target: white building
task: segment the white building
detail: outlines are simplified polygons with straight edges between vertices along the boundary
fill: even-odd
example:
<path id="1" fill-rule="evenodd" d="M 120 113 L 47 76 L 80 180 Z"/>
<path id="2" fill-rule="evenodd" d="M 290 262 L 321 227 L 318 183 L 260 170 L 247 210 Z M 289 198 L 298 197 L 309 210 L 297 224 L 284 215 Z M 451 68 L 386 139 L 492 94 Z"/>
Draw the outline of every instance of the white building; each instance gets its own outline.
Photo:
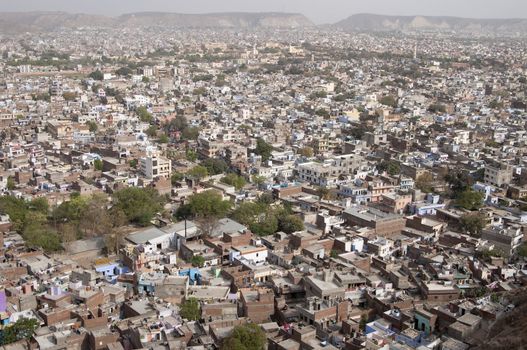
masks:
<path id="1" fill-rule="evenodd" d="M 265 262 L 267 258 L 268 254 L 268 249 L 264 246 L 258 246 L 249 245 L 243 246 L 233 247 L 230 256 L 230 261 L 239 260 L 247 260 L 255 264 Z"/>
<path id="2" fill-rule="evenodd" d="M 146 178 L 151 179 L 159 177 L 167 177 L 167 178 L 171 176 L 171 161 L 163 157 L 156 155 L 150 155 L 140 159 L 140 168 L 142 173 Z"/>

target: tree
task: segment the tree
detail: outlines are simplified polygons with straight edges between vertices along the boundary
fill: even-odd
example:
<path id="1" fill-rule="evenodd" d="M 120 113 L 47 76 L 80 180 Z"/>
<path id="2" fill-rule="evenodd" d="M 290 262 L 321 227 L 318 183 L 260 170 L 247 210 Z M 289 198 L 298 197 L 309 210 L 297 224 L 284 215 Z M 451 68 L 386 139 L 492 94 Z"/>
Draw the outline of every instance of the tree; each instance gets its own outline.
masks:
<path id="1" fill-rule="evenodd" d="M 181 133 L 182 139 L 185 140 L 197 140 L 199 136 L 200 129 L 197 127 L 188 127 L 184 129 L 183 129 Z"/>
<path id="2" fill-rule="evenodd" d="M 437 104 L 432 104 L 428 107 L 428 111 L 432 113 L 446 113 L 446 106 L 441 104 L 435 103 Z"/>
<path id="3" fill-rule="evenodd" d="M 256 154 L 261 156 L 263 161 L 265 161 L 269 160 L 271 156 L 271 152 L 272 152 L 274 148 L 269 144 L 259 137 L 257 140 L 257 145 L 255 151 Z"/>
<path id="4" fill-rule="evenodd" d="M 359 329 L 362 331 L 364 331 L 366 327 L 367 323 L 367 316 L 364 314 L 362 314 L 360 320 L 359 325 Z"/>
<path id="5" fill-rule="evenodd" d="M 189 298 L 182 303 L 180 307 L 180 314 L 183 319 L 185 319 L 195 321 L 199 320 L 201 318 L 200 309 L 200 305 L 199 301 L 195 298 Z"/>
<path id="6" fill-rule="evenodd" d="M 136 168 L 138 164 L 138 161 L 135 159 L 133 159 L 129 161 L 129 164 L 131 168 Z"/>
<path id="7" fill-rule="evenodd" d="M 146 84 L 147 84 L 151 81 L 150 80 L 148 77 L 144 76 L 142 78 L 142 82 Z"/>
<path id="8" fill-rule="evenodd" d="M 169 137 L 165 134 L 163 134 L 159 137 L 158 142 L 161 143 L 168 143 L 169 141 Z"/>
<path id="9" fill-rule="evenodd" d="M 157 127 L 155 125 L 151 125 L 146 129 L 145 134 L 149 136 L 150 137 L 155 137 L 157 134 Z"/>
<path id="10" fill-rule="evenodd" d="M 191 259 L 191 263 L 194 267 L 198 267 L 200 268 L 204 266 L 205 262 L 205 260 L 203 256 L 199 255 L 194 255 Z"/>
<path id="11" fill-rule="evenodd" d="M 278 231 L 278 219 L 276 215 L 270 210 L 263 215 L 258 218 L 255 222 L 251 223 L 249 227 L 251 231 L 260 236 L 267 236 L 273 234 Z"/>
<path id="12" fill-rule="evenodd" d="M 184 179 L 184 174 L 178 172 L 174 172 L 171 177 L 171 182 L 172 186 L 175 186 L 176 184 Z"/>
<path id="13" fill-rule="evenodd" d="M 62 96 L 63 96 L 64 100 L 69 101 L 74 101 L 76 98 L 77 97 L 76 93 L 72 92 L 64 92 Z"/>
<path id="14" fill-rule="evenodd" d="M 238 191 L 242 189 L 246 184 L 246 182 L 244 178 L 235 174 L 231 173 L 229 174 L 228 174 L 220 180 L 224 183 L 235 187 Z"/>
<path id="15" fill-rule="evenodd" d="M 211 217 L 220 218 L 225 217 L 231 208 L 232 204 L 229 200 L 223 200 L 222 195 L 218 192 L 213 190 L 209 190 L 203 192 L 192 195 L 189 199 L 188 204 L 190 211 L 194 217 Z"/>
<path id="16" fill-rule="evenodd" d="M 279 230 L 289 234 L 295 232 L 304 230 L 304 223 L 302 219 L 295 215 L 286 215 L 279 218 L 279 223 L 278 228 Z"/>
<path id="17" fill-rule="evenodd" d="M 149 113 L 146 107 L 142 106 L 136 109 L 136 113 L 141 121 L 144 122 L 149 123 L 153 120 L 153 116 Z"/>
<path id="18" fill-rule="evenodd" d="M 433 181 L 433 176 L 430 172 L 425 172 L 420 176 L 416 179 L 415 186 L 420 190 L 423 192 L 428 193 L 433 191 L 432 183 Z"/>
<path id="19" fill-rule="evenodd" d="M 469 189 L 473 182 L 472 178 L 465 172 L 460 170 L 450 170 L 450 168 L 445 176 L 445 180 L 450 186 L 452 194 L 452 198 L 457 198 L 460 194 Z"/>
<path id="20" fill-rule="evenodd" d="M 90 132 L 94 133 L 98 130 L 98 126 L 96 122 L 94 121 L 87 121 L 86 124 L 88 127 Z"/>
<path id="21" fill-rule="evenodd" d="M 264 184 L 266 180 L 267 179 L 263 176 L 253 175 L 251 179 L 251 180 L 255 185 L 260 186 Z"/>
<path id="22" fill-rule="evenodd" d="M 326 109 L 324 108 L 320 108 L 315 111 L 315 113 L 318 117 L 319 116 L 326 118 L 328 118 L 330 116 L 330 112 Z"/>
<path id="23" fill-rule="evenodd" d="M 486 219 L 482 214 L 476 213 L 475 214 L 471 213 L 472 214 L 466 214 L 461 217 L 460 222 L 461 229 L 465 232 L 470 234 L 479 236 L 486 225 Z"/>
<path id="24" fill-rule="evenodd" d="M 194 167 L 187 172 L 187 175 L 199 181 L 209 175 L 207 168 L 198 165 Z"/>
<path id="25" fill-rule="evenodd" d="M 99 70 L 95 70 L 97 71 L 94 71 L 89 74 L 89 78 L 94 79 L 92 80 L 102 81 L 104 78 L 104 74 Z"/>
<path id="26" fill-rule="evenodd" d="M 328 188 L 323 186 L 319 186 L 317 189 L 317 194 L 319 198 L 319 201 L 323 199 L 327 200 L 329 198 L 329 194 L 330 192 Z"/>
<path id="27" fill-rule="evenodd" d="M 518 247 L 517 251 L 517 255 L 523 257 L 523 258 L 527 258 L 527 242 L 525 242 L 519 247 Z"/>
<path id="28" fill-rule="evenodd" d="M 393 108 L 397 107 L 397 102 L 394 96 L 388 95 L 383 97 L 382 97 L 379 102 L 384 105 L 386 106 L 393 107 Z"/>
<path id="29" fill-rule="evenodd" d="M 483 203 L 484 196 L 481 192 L 477 192 L 469 189 L 460 194 L 456 201 L 456 205 L 465 209 L 473 211 L 478 209 L 482 207 Z"/>
<path id="30" fill-rule="evenodd" d="M 312 158 L 314 154 L 313 149 L 312 147 L 305 146 L 307 147 L 300 148 L 298 153 L 302 156 L 308 158 Z"/>
<path id="31" fill-rule="evenodd" d="M 399 174 L 400 172 L 400 166 L 398 162 L 393 160 L 387 161 L 384 160 L 377 164 L 377 170 L 382 173 L 386 171 L 389 175 L 394 176 Z"/>
<path id="32" fill-rule="evenodd" d="M 94 162 L 94 169 L 98 171 L 102 171 L 103 169 L 103 164 L 102 160 L 98 159 L 95 159 Z"/>
<path id="33" fill-rule="evenodd" d="M 14 323 L 5 326 L 1 333 L 0 338 L 0 344 L 5 345 L 10 344 L 24 339 L 29 340 L 37 328 L 39 328 L 39 323 L 37 319 L 31 318 L 21 318 Z"/>
<path id="34" fill-rule="evenodd" d="M 222 159 L 218 158 L 209 158 L 204 161 L 203 161 L 202 165 L 207 168 L 209 174 L 214 175 L 225 173 L 229 168 L 228 164 Z"/>
<path id="35" fill-rule="evenodd" d="M 197 154 L 194 150 L 190 149 L 187 149 L 185 153 L 185 157 L 188 161 L 195 162 L 197 159 Z"/>
<path id="36" fill-rule="evenodd" d="M 121 76 L 129 76 L 133 74 L 133 72 L 131 68 L 127 67 L 122 67 L 117 70 L 116 70 L 115 74 Z"/>
<path id="37" fill-rule="evenodd" d="M 156 190 L 152 188 L 145 188 L 129 187 L 122 190 L 115 192 L 113 196 L 114 206 L 123 211 L 129 221 L 137 224 L 141 226 L 148 226 L 154 215 L 161 210 L 164 203 L 163 198 L 159 196 Z"/>
<path id="38" fill-rule="evenodd" d="M 339 254 L 338 253 L 336 250 L 331 250 L 330 255 L 331 258 L 337 258 Z"/>
<path id="39" fill-rule="evenodd" d="M 267 340 L 266 336 L 262 329 L 256 324 L 252 323 L 248 323 L 248 324 L 236 326 L 228 337 L 224 339 L 221 349 L 224 350 L 264 350 Z"/>
<path id="40" fill-rule="evenodd" d="M 7 189 L 11 191 L 15 189 L 16 188 L 16 184 L 12 176 L 8 176 L 7 181 Z"/>
<path id="41" fill-rule="evenodd" d="M 113 217 L 108 209 L 109 204 L 108 201 L 108 196 L 105 194 L 93 194 L 87 201 L 86 205 L 82 211 L 79 223 L 79 228 L 84 231 L 84 235 L 101 236 L 110 232 L 113 226 Z M 113 214 L 114 214 L 117 209 L 113 209 Z"/>

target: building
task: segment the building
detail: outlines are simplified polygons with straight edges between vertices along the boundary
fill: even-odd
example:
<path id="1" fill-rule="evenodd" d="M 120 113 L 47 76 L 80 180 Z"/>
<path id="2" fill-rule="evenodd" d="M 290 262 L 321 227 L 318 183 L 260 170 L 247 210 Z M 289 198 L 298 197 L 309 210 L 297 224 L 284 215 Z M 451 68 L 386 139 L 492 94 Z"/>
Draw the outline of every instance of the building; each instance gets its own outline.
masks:
<path id="1" fill-rule="evenodd" d="M 500 227 L 493 227 L 483 230 L 481 237 L 484 240 L 486 240 L 491 248 L 502 252 L 508 256 L 512 255 L 522 243 L 522 240 L 524 235 L 520 227 L 514 227 L 509 227 L 504 228 Z"/>
<path id="2" fill-rule="evenodd" d="M 342 215 L 347 224 L 373 228 L 378 236 L 387 236 L 400 233 L 404 229 L 406 221 L 404 217 L 396 214 L 383 212 L 383 211 L 369 207 L 361 206 L 349 208 L 344 211 Z"/>
<path id="3" fill-rule="evenodd" d="M 169 178 L 172 172 L 171 161 L 163 157 L 156 155 L 150 155 L 140 159 L 140 169 L 142 173 L 146 178 L 151 179 L 159 177 L 164 177 Z"/>
<path id="4" fill-rule="evenodd" d="M 512 180 L 513 176 L 513 169 L 511 165 L 505 163 L 499 162 L 492 162 L 485 167 L 484 178 L 484 182 L 495 186 L 499 187 L 510 184 Z"/>

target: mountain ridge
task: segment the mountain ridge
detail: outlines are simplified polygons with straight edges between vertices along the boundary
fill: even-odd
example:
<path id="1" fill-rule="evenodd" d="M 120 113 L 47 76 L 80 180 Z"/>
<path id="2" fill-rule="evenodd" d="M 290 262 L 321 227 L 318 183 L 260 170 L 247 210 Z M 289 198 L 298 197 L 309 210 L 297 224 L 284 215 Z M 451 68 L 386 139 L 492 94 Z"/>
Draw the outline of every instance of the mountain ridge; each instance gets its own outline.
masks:
<path id="1" fill-rule="evenodd" d="M 351 16 L 334 24 L 333 27 L 348 31 L 423 31 L 427 30 L 450 31 L 471 33 L 478 32 L 491 32 L 497 34 L 508 34 L 516 32 L 527 34 L 527 19 L 519 18 L 468 18 L 452 16 L 434 16 L 412 15 L 400 16 L 382 15 L 367 13 L 359 13 Z"/>
<path id="2" fill-rule="evenodd" d="M 59 11 L 34 11 L 30 12 L 0 12 L 0 31 L 7 34 L 25 32 L 52 31 L 61 28 L 70 28 L 86 26 L 105 26 L 109 27 L 126 26 L 168 26 L 176 28 L 263 28 L 292 29 L 314 27 L 314 23 L 302 14 L 294 13 L 266 12 L 240 12 L 197 14 L 187 14 L 167 12 L 145 12 L 129 13 L 113 17 L 101 15 L 83 14 L 75 14 Z"/>

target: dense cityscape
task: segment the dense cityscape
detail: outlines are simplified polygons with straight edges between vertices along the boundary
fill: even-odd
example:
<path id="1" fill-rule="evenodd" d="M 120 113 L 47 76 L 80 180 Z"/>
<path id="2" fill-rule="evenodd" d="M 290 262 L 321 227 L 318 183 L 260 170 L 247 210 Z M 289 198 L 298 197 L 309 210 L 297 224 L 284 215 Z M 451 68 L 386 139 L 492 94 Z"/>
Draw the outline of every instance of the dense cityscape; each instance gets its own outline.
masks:
<path id="1" fill-rule="evenodd" d="M 470 31 L 426 27 L 420 17 L 406 27 L 393 30 L 359 30 L 327 25 L 317 27 L 298 15 L 259 15 L 258 25 L 224 26 L 227 15 L 216 18 L 219 25 L 175 27 L 132 16 L 126 26 L 83 23 L 45 30 L 0 31 L 0 344 L 2 350 L 263 349 L 275 350 L 358 349 L 408 350 L 523 349 L 527 343 L 527 237 L 527 31 L 507 34 L 470 27 Z M 239 23 L 250 22 L 246 13 Z"/>

